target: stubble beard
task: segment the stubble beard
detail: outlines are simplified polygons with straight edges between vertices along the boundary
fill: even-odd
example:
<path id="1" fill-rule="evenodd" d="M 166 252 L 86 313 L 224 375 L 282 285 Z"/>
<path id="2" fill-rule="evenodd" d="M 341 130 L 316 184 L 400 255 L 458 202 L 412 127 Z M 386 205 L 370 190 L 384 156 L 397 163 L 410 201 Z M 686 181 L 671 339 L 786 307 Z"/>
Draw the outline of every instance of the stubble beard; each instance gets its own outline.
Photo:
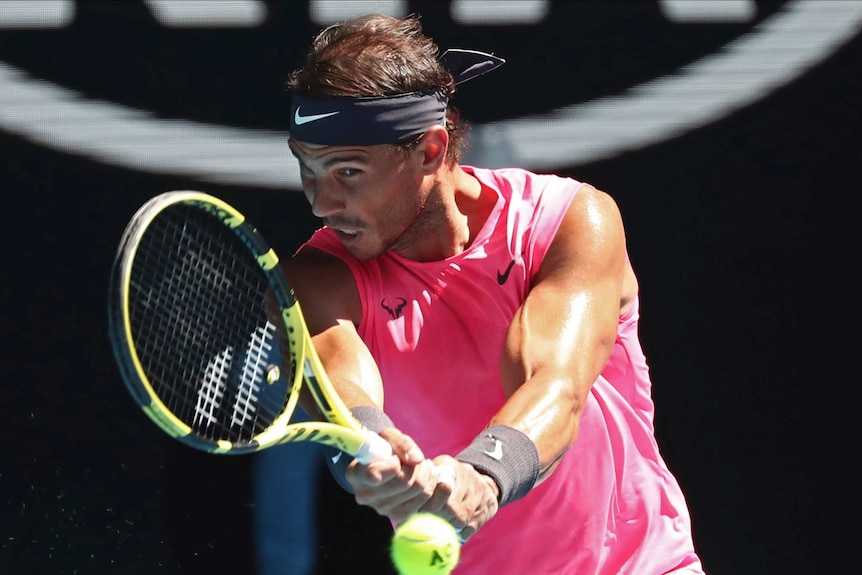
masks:
<path id="1" fill-rule="evenodd" d="M 408 254 L 412 252 L 417 244 L 435 229 L 434 221 L 439 220 L 439 216 L 434 213 L 442 211 L 434 208 L 429 209 L 429 203 L 440 203 L 429 201 L 427 197 L 425 201 L 413 207 L 412 211 L 405 215 L 399 214 L 385 218 L 374 223 L 379 239 L 379 244 L 373 249 L 358 250 L 354 247 L 345 246 L 352 256 L 363 261 L 374 259 L 387 252 L 393 252 L 399 254 Z M 401 223 L 406 219 L 406 223 Z"/>
<path id="2" fill-rule="evenodd" d="M 423 201 L 416 205 L 411 219 L 401 230 L 399 234 L 393 234 L 392 238 L 384 243 L 385 247 L 384 251 L 391 251 L 401 255 L 415 253 L 417 245 L 421 245 L 430 237 L 436 237 L 439 232 L 441 226 L 445 226 L 447 220 L 444 208 L 438 192 L 438 187 L 436 184 Z"/>

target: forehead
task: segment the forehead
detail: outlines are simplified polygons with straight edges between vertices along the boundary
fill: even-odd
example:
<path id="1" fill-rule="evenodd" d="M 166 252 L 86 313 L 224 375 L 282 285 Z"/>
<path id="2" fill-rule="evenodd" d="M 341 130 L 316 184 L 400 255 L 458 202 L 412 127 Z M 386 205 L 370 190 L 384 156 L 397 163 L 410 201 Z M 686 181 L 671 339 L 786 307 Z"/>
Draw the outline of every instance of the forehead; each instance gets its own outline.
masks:
<path id="1" fill-rule="evenodd" d="M 358 161 L 372 161 L 376 158 L 389 155 L 395 148 L 390 145 L 328 145 L 305 142 L 289 136 L 288 145 L 292 153 L 300 159 L 323 161 L 340 160 L 346 158 Z"/>

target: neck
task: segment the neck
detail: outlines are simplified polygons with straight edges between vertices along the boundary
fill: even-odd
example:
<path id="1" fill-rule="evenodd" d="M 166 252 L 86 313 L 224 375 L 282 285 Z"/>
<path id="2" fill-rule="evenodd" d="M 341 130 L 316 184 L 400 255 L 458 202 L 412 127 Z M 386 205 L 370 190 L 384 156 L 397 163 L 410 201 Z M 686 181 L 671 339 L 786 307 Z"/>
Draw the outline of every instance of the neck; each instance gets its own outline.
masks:
<path id="1" fill-rule="evenodd" d="M 429 190 L 424 204 L 414 223 L 410 225 L 391 249 L 403 257 L 417 261 L 438 261 L 460 254 L 469 247 L 484 224 L 497 198 L 492 194 L 484 191 L 479 181 L 456 165 L 453 170 L 427 178 L 423 184 Z"/>

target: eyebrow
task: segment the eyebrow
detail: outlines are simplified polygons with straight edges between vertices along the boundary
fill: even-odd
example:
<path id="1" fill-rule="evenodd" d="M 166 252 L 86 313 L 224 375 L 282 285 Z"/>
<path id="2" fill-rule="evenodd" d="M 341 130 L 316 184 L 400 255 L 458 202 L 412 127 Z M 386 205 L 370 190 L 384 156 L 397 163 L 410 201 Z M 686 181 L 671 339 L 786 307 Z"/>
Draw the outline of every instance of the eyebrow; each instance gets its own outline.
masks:
<path id="1" fill-rule="evenodd" d="M 336 164 L 340 163 L 353 162 L 367 164 L 368 160 L 365 155 L 357 154 L 351 155 L 337 155 L 321 163 L 327 169 Z M 302 156 L 289 140 L 288 146 L 293 156 L 302 163 L 304 163 Z"/>

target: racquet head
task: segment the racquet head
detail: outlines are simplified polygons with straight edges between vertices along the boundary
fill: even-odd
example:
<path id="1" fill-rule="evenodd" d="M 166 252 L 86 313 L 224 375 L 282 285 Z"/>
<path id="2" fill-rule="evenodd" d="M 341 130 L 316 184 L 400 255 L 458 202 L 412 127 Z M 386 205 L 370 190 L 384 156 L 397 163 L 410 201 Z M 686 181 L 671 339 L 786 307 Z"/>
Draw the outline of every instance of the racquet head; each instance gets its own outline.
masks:
<path id="1" fill-rule="evenodd" d="M 109 302 L 109 331 L 113 352 L 128 390 L 147 415 L 169 435 L 197 449 L 215 453 L 248 453 L 284 442 L 309 440 L 334 446 L 364 461 L 389 454 L 389 444 L 360 425 L 337 396 L 316 354 L 298 304 L 273 251 L 240 212 L 218 198 L 196 191 L 173 191 L 153 197 L 136 212 L 123 233 L 112 271 Z M 328 422 L 291 422 L 302 388 L 308 389 Z"/>

